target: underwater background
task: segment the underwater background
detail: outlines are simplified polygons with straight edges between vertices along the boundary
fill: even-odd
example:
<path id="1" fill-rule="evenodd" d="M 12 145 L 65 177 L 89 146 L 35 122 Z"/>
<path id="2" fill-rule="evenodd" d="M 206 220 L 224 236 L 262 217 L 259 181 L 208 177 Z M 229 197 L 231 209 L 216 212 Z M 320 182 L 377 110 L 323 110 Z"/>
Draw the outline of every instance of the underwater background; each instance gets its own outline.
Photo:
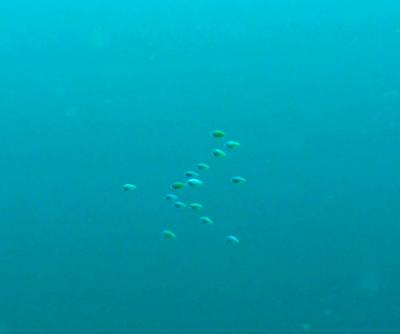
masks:
<path id="1" fill-rule="evenodd" d="M 285 334 L 308 333 L 341 334 L 398 334 L 400 330 L 400 149 L 400 5 L 399 1 L 233 0 L 175 1 L 14 0 L 0 3 L 0 172 L 0 334 L 119 334 L 136 333 Z M 204 186 L 196 195 L 216 224 L 202 226 L 193 212 L 173 208 L 163 198 L 173 182 L 182 179 L 184 172 L 203 160 L 212 166 L 204 175 Z M 226 131 L 229 139 L 238 140 L 242 146 L 222 159 L 213 159 L 210 152 L 222 142 L 209 135 L 214 128 Z M 234 174 L 244 176 L 249 182 L 237 188 L 228 181 Z M 165 240 L 162 230 L 171 229 L 177 236 L 175 240 Z M 124 183 L 134 183 L 138 189 L 127 193 L 120 189 Z M 234 234 L 241 240 L 235 245 L 227 243 L 224 236 Z"/>

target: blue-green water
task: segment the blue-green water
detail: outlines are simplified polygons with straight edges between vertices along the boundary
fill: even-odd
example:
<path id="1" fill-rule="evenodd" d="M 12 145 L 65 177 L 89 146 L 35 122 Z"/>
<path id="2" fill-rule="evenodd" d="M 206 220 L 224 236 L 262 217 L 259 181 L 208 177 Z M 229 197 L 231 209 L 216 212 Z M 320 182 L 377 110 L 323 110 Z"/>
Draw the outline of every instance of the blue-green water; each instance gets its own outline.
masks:
<path id="1" fill-rule="evenodd" d="M 0 193 L 0 334 L 156 334 L 293 334 L 300 333 L 349 334 L 398 334 L 400 329 L 400 211 L 400 6 L 398 1 L 208 1 L 36 1 L 13 1 L 0 3 L 0 167 L 2 178 Z M 174 210 L 162 199 L 172 182 L 182 178 L 182 173 L 201 160 L 212 164 L 197 195 L 216 224 L 201 226 L 193 212 Z M 217 143 L 209 134 L 212 129 L 223 129 L 243 146 L 222 160 L 212 160 L 210 153 Z M 249 180 L 243 187 L 233 187 L 228 178 L 240 174 Z M 167 228 L 176 232 L 177 240 L 165 240 L 160 232 Z M 241 243 L 229 246 L 224 239 L 227 234 L 238 235 Z M 128 181 L 138 185 L 135 192 L 122 192 L 121 186 Z"/>

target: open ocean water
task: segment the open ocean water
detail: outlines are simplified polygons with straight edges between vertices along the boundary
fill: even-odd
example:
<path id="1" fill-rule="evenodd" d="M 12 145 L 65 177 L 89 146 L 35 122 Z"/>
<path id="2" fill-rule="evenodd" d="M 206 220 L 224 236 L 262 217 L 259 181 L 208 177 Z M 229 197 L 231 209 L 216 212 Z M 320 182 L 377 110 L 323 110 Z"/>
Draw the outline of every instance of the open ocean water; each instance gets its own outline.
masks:
<path id="1" fill-rule="evenodd" d="M 0 8 L 0 334 L 394 334 L 400 331 L 400 1 L 235 0 L 59 1 L 2 0 Z M 203 213 L 175 208 L 164 198 L 173 182 L 184 180 L 184 171 L 193 170 L 200 161 L 211 166 L 199 175 L 205 186 L 175 191 L 185 201 L 198 201 L 204 205 Z M 236 140 L 242 145 L 236 150 L 226 149 L 226 158 L 212 157 L 211 150 L 223 147 L 225 140 Z M 226 138 L 213 138 L 210 134 L 215 128 L 227 132 Z M 245 176 L 246 184 L 232 184 L 230 177 Z M 200 224 L 200 215 L 209 216 L 215 224 Z M 132 182 L 138 189 L 123 192 L 121 186 Z M 162 231 L 171 230 L 177 238 L 168 241 Z M 240 243 L 227 243 L 226 235 L 236 235 Z"/>

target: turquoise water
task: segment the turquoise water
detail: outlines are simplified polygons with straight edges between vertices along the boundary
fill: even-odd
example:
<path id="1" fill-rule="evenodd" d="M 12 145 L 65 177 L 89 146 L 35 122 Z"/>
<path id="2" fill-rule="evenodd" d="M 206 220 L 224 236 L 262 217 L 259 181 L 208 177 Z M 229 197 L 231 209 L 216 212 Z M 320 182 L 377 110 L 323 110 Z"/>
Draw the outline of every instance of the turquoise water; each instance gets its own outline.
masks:
<path id="1" fill-rule="evenodd" d="M 400 4 L 396 1 L 233 1 L 79 1 L 14 1 L 0 3 L 0 168 L 2 175 L 0 194 L 0 334 L 154 334 L 294 334 L 298 333 L 351 334 L 400 333 L 399 203 L 400 199 Z M 204 187 L 192 191 L 215 223 L 209 226 L 200 225 L 197 213 L 172 208 L 163 198 L 174 181 L 181 180 L 184 172 L 203 160 L 212 165 L 204 175 Z M 222 129 L 243 145 L 224 159 L 212 159 L 210 151 L 221 144 L 209 134 L 214 129 Z M 247 178 L 247 184 L 235 188 L 228 180 L 235 174 Z M 121 185 L 133 182 L 138 188 L 132 192 L 122 192 Z M 238 235 L 240 244 L 226 244 L 225 235 Z M 178 238 L 165 241 L 162 230 L 171 229 Z"/>

